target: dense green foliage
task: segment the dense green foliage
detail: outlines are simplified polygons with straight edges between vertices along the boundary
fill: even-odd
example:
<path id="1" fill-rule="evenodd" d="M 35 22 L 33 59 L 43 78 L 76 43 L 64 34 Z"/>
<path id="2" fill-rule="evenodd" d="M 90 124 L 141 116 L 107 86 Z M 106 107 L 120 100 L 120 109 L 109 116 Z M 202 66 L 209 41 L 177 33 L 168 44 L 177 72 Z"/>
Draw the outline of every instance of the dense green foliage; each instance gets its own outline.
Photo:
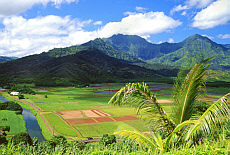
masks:
<path id="1" fill-rule="evenodd" d="M 0 81 L 3 83 L 7 83 L 15 81 L 20 83 L 21 82 L 34 82 L 40 86 L 44 85 L 49 86 L 63 86 L 76 84 L 81 83 L 87 83 L 112 82 L 132 80 L 140 80 L 143 75 L 145 76 L 145 80 L 155 79 L 155 78 L 159 77 L 155 71 L 147 69 L 134 65 L 123 62 L 118 59 L 110 57 L 106 55 L 102 52 L 95 49 L 91 49 L 89 50 L 82 51 L 75 54 L 56 58 L 47 56 L 45 53 L 38 55 L 34 55 L 26 57 L 16 60 L 12 62 L 8 62 L 0 65 L 0 73 L 1 77 Z"/>
<path id="2" fill-rule="evenodd" d="M 171 44 L 167 43 L 157 44 L 153 44 L 148 42 L 144 39 L 138 36 L 134 35 L 125 35 L 120 34 L 116 35 L 111 36 L 113 37 L 103 39 L 106 43 L 112 46 L 116 49 L 118 50 L 127 52 L 135 56 L 144 60 L 148 60 L 153 58 L 158 57 L 163 55 L 174 51 L 181 47 L 181 45 L 179 44 Z"/>
<path id="3" fill-rule="evenodd" d="M 14 102 L 8 101 L 6 102 L 0 103 L 0 110 L 6 110 L 17 111 L 17 113 L 22 114 L 23 109 L 22 108 L 19 104 Z"/>
<path id="4" fill-rule="evenodd" d="M 121 50 L 117 50 L 112 46 L 108 44 L 107 44 L 101 39 L 97 39 L 90 41 L 84 44 L 81 45 L 84 46 L 100 50 L 101 51 L 107 55 L 115 58 L 129 62 L 142 62 L 136 57 L 131 55 L 130 53 L 124 52 Z"/>
<path id="5" fill-rule="evenodd" d="M 19 133 L 15 135 L 11 138 L 11 140 L 14 145 L 17 145 L 21 143 L 26 144 L 32 145 L 33 142 L 30 136 L 26 133 Z"/>
<path id="6" fill-rule="evenodd" d="M 14 86 L 9 86 L 8 90 L 9 94 L 11 92 L 16 92 L 14 91 L 19 92 L 22 94 L 30 94 L 35 95 L 35 92 L 29 87 L 25 86 L 21 87 L 22 86 L 12 85 Z"/>
<path id="7" fill-rule="evenodd" d="M 139 146 L 135 142 L 125 139 L 118 143 L 114 143 L 106 146 L 98 144 L 85 144 L 77 140 L 55 146 L 55 148 L 52 147 L 50 141 L 45 141 L 40 144 L 35 138 L 32 145 L 26 145 L 20 144 L 16 145 L 12 145 L 12 143 L 8 143 L 8 145 L 1 145 L 0 150 L 0 154 L 5 155 L 21 154 L 25 155 L 36 154 L 42 155 L 53 154 L 64 154 L 69 155 L 67 154 L 86 155 L 126 155 L 124 154 L 131 155 L 144 155 L 159 154 L 159 150 L 156 150 L 151 153 L 146 151 L 146 148 Z M 229 141 L 222 137 L 216 141 L 204 140 L 195 146 L 191 147 L 184 145 L 179 148 L 174 147 L 170 152 L 160 153 L 166 155 L 182 155 L 186 154 L 190 155 L 195 154 L 226 154 L 226 155 L 230 153 L 230 145 Z"/>
<path id="8" fill-rule="evenodd" d="M 113 135 L 104 134 L 100 140 L 99 143 L 106 146 L 109 145 L 114 144 L 112 143 L 116 143 L 116 137 L 117 136 Z"/>
<path id="9" fill-rule="evenodd" d="M 203 138 L 211 138 L 215 139 L 225 130 L 226 126 L 229 122 L 230 112 L 230 108 L 228 104 L 230 99 L 230 93 L 227 94 L 214 103 L 209 107 L 203 107 L 198 104 L 199 112 L 203 111 L 203 113 L 197 115 L 197 112 L 194 113 L 194 104 L 198 102 L 198 98 L 203 90 L 205 81 L 205 73 L 209 66 L 208 62 L 213 58 L 208 58 L 193 66 L 189 71 L 185 77 L 183 77 L 183 69 L 179 73 L 176 81 L 174 85 L 172 113 L 168 114 L 164 109 L 157 101 L 156 96 L 152 94 L 148 87 L 145 83 L 141 84 L 131 83 L 122 88 L 110 99 L 109 103 L 120 105 L 124 105 L 137 106 L 139 114 L 149 115 L 149 119 L 152 120 L 154 129 L 151 138 L 135 131 L 119 131 L 117 134 L 131 139 L 148 148 L 151 153 L 156 149 L 160 152 L 166 152 L 170 150 L 174 147 L 179 147 L 185 145 L 192 146 L 197 144 Z"/>
<path id="10" fill-rule="evenodd" d="M 14 111 L 4 110 L 0 110 L 0 131 L 2 126 L 4 130 L 4 126 L 5 127 L 9 128 L 9 131 L 6 130 L 6 134 L 8 135 L 12 135 L 22 132 L 26 132 L 26 128 L 24 118 L 21 114 L 18 114 Z"/>
<path id="11" fill-rule="evenodd" d="M 221 45 L 216 43 L 205 37 L 198 35 L 194 35 L 181 42 L 180 44 L 184 45 L 180 48 L 172 52 L 160 57 L 155 58 L 149 62 L 169 64 L 168 65 L 180 66 L 188 62 L 189 61 L 190 65 L 193 65 L 205 57 L 216 56 L 211 67 L 211 68 L 218 69 L 228 69 L 227 65 L 228 66 L 230 66 L 230 49 L 228 49 Z"/>

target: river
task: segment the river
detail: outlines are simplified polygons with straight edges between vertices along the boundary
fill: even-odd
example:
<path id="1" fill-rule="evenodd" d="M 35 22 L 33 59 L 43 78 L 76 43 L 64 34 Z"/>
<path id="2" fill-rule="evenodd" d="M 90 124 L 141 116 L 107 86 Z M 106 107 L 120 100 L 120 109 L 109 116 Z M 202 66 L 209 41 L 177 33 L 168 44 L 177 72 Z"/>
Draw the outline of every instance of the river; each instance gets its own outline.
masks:
<path id="1" fill-rule="evenodd" d="M 44 141 L 45 141 L 45 139 L 43 135 L 42 136 L 42 131 L 39 125 L 38 124 L 37 120 L 33 113 L 29 110 L 24 108 L 23 109 L 22 115 L 24 116 L 25 123 L 26 121 L 26 126 L 27 132 L 30 136 L 32 138 L 36 137 L 37 138 L 39 142 Z M 0 95 L 0 100 L 3 102 L 10 101 L 4 97 Z M 1 90 L 1 86 L 0 88 Z"/>

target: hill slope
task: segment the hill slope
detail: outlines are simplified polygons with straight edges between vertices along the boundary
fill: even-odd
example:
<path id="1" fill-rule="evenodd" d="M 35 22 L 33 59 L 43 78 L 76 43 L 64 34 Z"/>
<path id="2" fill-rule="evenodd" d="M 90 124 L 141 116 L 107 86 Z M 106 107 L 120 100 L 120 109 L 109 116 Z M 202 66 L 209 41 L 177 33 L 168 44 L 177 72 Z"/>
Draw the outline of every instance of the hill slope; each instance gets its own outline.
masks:
<path id="1" fill-rule="evenodd" d="M 117 35 L 113 35 L 112 37 L 102 39 L 108 44 L 109 44 L 118 50 L 127 52 L 131 54 L 144 60 L 148 60 L 153 58 L 163 56 L 163 55 L 174 51 L 182 47 L 180 43 L 171 43 L 153 44 L 151 43 L 146 41 L 146 40 L 136 35 L 125 35 L 119 34 Z"/>
<path id="2" fill-rule="evenodd" d="M 155 71 L 143 68 L 138 66 L 132 65 L 115 58 L 108 56 L 102 52 L 96 49 L 87 49 L 79 52 L 75 54 L 59 57 L 54 57 L 50 56 L 50 52 L 30 56 L 19 59 L 12 62 L 7 62 L 0 65 L 0 77 L 2 82 L 10 82 L 14 81 L 19 82 L 35 82 L 40 85 L 69 85 L 72 83 L 87 82 L 91 83 L 98 82 L 114 82 L 118 81 L 139 80 L 147 80 L 155 78 L 160 77 Z"/>
<path id="3" fill-rule="evenodd" d="M 216 66 L 229 66 L 230 64 L 230 49 L 226 48 L 223 46 L 212 41 L 206 37 L 205 37 L 198 35 L 194 35 L 181 42 L 183 46 L 179 49 L 173 52 L 167 54 L 161 57 L 155 58 L 148 62 L 150 62 L 168 64 L 172 65 L 179 66 L 189 61 L 192 64 L 203 57 L 205 57 L 216 56 L 214 60 L 213 61 L 213 65 Z"/>

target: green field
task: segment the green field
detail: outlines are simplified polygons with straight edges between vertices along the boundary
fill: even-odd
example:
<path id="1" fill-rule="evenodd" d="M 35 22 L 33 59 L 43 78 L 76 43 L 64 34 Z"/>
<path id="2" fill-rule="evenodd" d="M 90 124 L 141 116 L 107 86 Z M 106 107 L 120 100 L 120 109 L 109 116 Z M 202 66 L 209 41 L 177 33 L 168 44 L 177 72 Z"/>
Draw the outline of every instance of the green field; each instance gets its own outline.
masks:
<path id="1" fill-rule="evenodd" d="M 149 131 L 143 120 L 138 120 L 118 122 L 94 123 L 88 124 L 84 124 L 72 125 L 67 123 L 66 120 L 61 117 L 56 113 L 59 111 L 84 110 L 96 109 L 107 113 L 112 114 L 112 117 L 126 116 L 136 116 L 136 109 L 128 107 L 123 107 L 108 105 L 108 102 L 115 92 L 125 85 L 121 83 L 107 83 L 105 84 L 98 84 L 90 85 L 90 87 L 79 88 L 71 87 L 33 87 L 33 90 L 36 91 L 36 95 L 25 94 L 25 99 L 20 101 L 27 101 L 39 108 L 46 120 L 49 122 L 50 126 L 55 133 L 63 135 L 67 137 L 83 138 L 84 137 L 99 137 L 107 133 L 113 134 L 116 131 L 127 129 L 125 130 L 137 130 L 141 132 Z M 149 83 L 149 88 L 157 95 L 157 99 L 168 99 L 172 98 L 170 94 L 171 94 L 173 88 L 171 84 L 157 83 Z M 222 95 L 220 93 L 229 91 L 229 88 L 213 88 L 211 87 L 207 89 L 207 94 L 210 96 L 214 96 L 218 97 Z M 162 103 L 162 106 L 165 108 L 166 112 L 171 112 L 171 105 L 168 103 Z M 47 131 L 46 127 L 43 122 L 42 127 L 44 131 L 48 132 Z M 145 116 L 141 117 L 145 119 Z"/>
<path id="2" fill-rule="evenodd" d="M 107 122 L 105 123 L 99 123 L 87 124 L 75 125 L 76 128 L 82 133 L 83 137 L 100 137 L 104 134 L 108 133 L 109 134 L 114 134 L 114 132 L 124 130 L 136 130 L 133 127 L 123 122 Z"/>
<path id="3" fill-rule="evenodd" d="M 0 126 L 10 126 L 10 130 L 8 133 L 6 130 L 7 135 L 12 135 L 22 132 L 28 132 L 26 131 L 25 122 L 23 116 L 19 114 L 16 114 L 15 111 L 4 110 L 0 110 Z"/>
<path id="4" fill-rule="evenodd" d="M 75 130 L 69 126 L 59 117 L 56 114 L 52 113 L 48 113 L 43 115 L 50 121 L 48 122 L 52 124 L 51 125 L 55 131 L 56 132 L 61 135 L 72 137 L 76 137 L 79 135 L 77 135 Z"/>

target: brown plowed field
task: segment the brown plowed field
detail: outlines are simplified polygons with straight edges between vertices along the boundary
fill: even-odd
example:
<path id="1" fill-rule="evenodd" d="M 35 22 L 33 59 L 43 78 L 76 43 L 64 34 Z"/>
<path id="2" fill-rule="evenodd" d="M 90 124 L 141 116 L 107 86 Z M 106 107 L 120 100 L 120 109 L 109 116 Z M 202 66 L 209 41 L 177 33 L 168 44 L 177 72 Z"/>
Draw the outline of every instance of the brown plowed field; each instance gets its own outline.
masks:
<path id="1" fill-rule="evenodd" d="M 68 119 L 79 118 L 85 118 L 85 117 L 80 110 L 75 110 L 77 111 L 58 111 L 57 113 L 61 115 L 64 119 Z"/>
<path id="2" fill-rule="evenodd" d="M 83 124 L 98 123 L 107 122 L 122 121 L 138 120 L 140 120 L 139 118 L 132 116 L 122 116 L 120 117 L 105 117 L 97 118 L 81 119 L 77 119 L 67 120 L 67 122 L 73 125 L 79 124 Z"/>
<path id="3" fill-rule="evenodd" d="M 91 119 L 80 119 L 70 120 L 66 120 L 68 123 L 73 124 L 83 124 L 96 123 L 96 121 L 95 120 L 90 118 Z"/>
<path id="4" fill-rule="evenodd" d="M 108 117 L 104 117 L 106 118 L 95 118 L 95 120 L 97 120 L 99 122 L 113 122 L 114 120 Z"/>
<path id="5" fill-rule="evenodd" d="M 96 110 L 74 110 L 70 111 L 57 111 L 57 113 L 61 115 L 64 119 L 77 119 L 82 118 L 95 117 L 99 117 L 112 116 L 111 114 L 103 112 L 104 111 Z"/>
<path id="6" fill-rule="evenodd" d="M 82 110 L 83 112 L 86 116 L 87 117 L 102 117 L 91 110 Z"/>

